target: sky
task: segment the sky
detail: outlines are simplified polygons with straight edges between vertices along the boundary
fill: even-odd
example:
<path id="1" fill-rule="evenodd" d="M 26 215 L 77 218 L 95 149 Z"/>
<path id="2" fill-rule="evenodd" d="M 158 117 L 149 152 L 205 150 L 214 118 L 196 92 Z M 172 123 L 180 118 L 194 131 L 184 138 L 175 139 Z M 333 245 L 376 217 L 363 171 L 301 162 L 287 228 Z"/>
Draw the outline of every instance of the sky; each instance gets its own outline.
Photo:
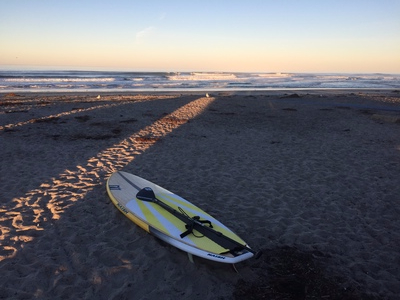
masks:
<path id="1" fill-rule="evenodd" d="M 291 72 L 400 73 L 400 0 L 217 0 L 56 0 L 0 0 L 0 68 L 116 70 L 145 71 Z"/>

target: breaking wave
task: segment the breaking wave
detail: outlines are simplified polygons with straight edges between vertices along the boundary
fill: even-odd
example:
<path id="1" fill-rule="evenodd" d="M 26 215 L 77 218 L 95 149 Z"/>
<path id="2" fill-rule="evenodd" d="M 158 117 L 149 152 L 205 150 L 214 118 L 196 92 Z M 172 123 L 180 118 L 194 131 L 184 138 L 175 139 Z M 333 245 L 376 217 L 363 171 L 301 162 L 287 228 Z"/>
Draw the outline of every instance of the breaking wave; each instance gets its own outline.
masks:
<path id="1" fill-rule="evenodd" d="M 396 89 L 400 88 L 400 74 L 330 74 L 308 73 L 244 73 L 222 72 L 120 72 L 78 71 L 0 71 L 0 92 L 59 91 L 149 91 L 156 90 L 160 91 L 197 90 L 257 90 L 280 89 L 314 89 L 365 88 Z"/>

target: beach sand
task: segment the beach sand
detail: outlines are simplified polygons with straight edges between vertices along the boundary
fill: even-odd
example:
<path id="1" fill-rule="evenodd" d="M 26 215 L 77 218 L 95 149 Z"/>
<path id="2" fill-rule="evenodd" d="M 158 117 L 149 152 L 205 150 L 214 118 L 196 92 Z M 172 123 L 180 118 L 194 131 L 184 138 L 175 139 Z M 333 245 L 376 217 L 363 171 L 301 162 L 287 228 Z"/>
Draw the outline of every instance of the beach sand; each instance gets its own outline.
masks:
<path id="1" fill-rule="evenodd" d="M 400 299 L 400 93 L 396 91 L 333 91 L 216 92 L 208 97 L 201 93 L 128 94 L 46 94 L 0 94 L 0 275 L 0 299 L 313 299 Z M 156 183 L 182 196 L 205 210 L 239 234 L 254 250 L 263 249 L 264 254 L 259 260 L 251 259 L 236 265 L 237 274 L 231 266 L 195 258 L 195 264 L 190 263 L 185 253 L 156 239 L 130 221 L 113 206 L 106 192 L 105 181 L 117 169 L 133 173 Z"/>

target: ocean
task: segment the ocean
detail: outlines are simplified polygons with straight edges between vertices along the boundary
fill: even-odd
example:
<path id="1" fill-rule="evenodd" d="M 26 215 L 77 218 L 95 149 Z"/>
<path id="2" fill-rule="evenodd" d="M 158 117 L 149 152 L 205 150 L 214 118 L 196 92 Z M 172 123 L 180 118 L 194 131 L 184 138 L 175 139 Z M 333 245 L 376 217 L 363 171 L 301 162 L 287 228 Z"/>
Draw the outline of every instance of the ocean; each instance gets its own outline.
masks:
<path id="1" fill-rule="evenodd" d="M 400 89 L 400 74 L 345 74 L 333 73 L 329 74 L 311 73 L 247 73 L 225 72 L 124 72 L 102 71 L 0 71 L 0 93 L 21 92 L 111 92 L 174 91 L 231 91 L 246 90 L 251 91 L 297 89 Z"/>

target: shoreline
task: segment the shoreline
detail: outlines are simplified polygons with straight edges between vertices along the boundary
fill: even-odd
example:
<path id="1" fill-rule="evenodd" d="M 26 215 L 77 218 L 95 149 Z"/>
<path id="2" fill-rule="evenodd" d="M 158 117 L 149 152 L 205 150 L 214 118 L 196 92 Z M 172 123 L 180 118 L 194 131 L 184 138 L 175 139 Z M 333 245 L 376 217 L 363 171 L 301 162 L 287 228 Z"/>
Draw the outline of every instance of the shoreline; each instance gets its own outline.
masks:
<path id="1" fill-rule="evenodd" d="M 181 89 L 177 88 L 171 89 L 134 89 L 122 90 L 124 89 L 116 90 L 105 89 L 91 90 L 84 90 L 78 91 L 69 89 L 61 90 L 50 90 L 46 91 L 24 90 L 20 91 L 16 90 L 8 90 L 0 91 L 0 95 L 5 96 L 8 94 L 15 94 L 28 96 L 31 95 L 83 95 L 81 94 L 96 95 L 103 94 L 107 95 L 130 94 L 128 95 L 137 94 L 180 94 L 178 93 L 187 94 L 198 94 L 213 93 L 211 94 L 227 93 L 244 94 L 242 93 L 268 94 L 272 94 L 286 92 L 294 93 L 315 92 L 320 92 L 332 94 L 357 92 L 374 93 L 400 93 L 399 88 L 248 88 L 250 89 L 240 88 L 236 89 L 232 88 L 198 88 L 200 89 L 193 88 L 189 89 L 185 88 Z"/>
<path id="2" fill-rule="evenodd" d="M 396 299 L 400 291 L 400 253 L 400 212 L 398 206 L 400 167 L 400 94 L 394 89 L 348 90 L 285 90 L 275 91 L 233 91 L 205 92 L 138 92 L 18 93 L 14 96 L 0 93 L 0 141 L 3 146 L 0 153 L 3 188 L 1 192 L 0 270 L 4 278 L 0 286 L 0 298 L 108 298 L 167 299 L 187 298 L 196 299 L 240 299 L 243 295 L 264 296 L 279 300 L 279 295 L 296 297 L 305 292 L 316 297 L 341 295 L 358 299 Z M 117 169 L 136 174 L 172 191 L 201 207 L 237 233 L 254 249 L 262 248 L 266 254 L 259 260 L 249 260 L 237 265 L 238 275 L 227 266 L 195 258 L 195 264 L 191 264 L 184 253 L 159 241 L 125 218 L 112 204 L 105 191 L 105 180 Z M 152 126 L 155 122 L 195 101 L 204 106 L 197 116 L 188 108 L 178 122 Z M 316 286 L 324 287 L 319 295 Z M 292 261 L 293 270 L 285 261 Z"/>

